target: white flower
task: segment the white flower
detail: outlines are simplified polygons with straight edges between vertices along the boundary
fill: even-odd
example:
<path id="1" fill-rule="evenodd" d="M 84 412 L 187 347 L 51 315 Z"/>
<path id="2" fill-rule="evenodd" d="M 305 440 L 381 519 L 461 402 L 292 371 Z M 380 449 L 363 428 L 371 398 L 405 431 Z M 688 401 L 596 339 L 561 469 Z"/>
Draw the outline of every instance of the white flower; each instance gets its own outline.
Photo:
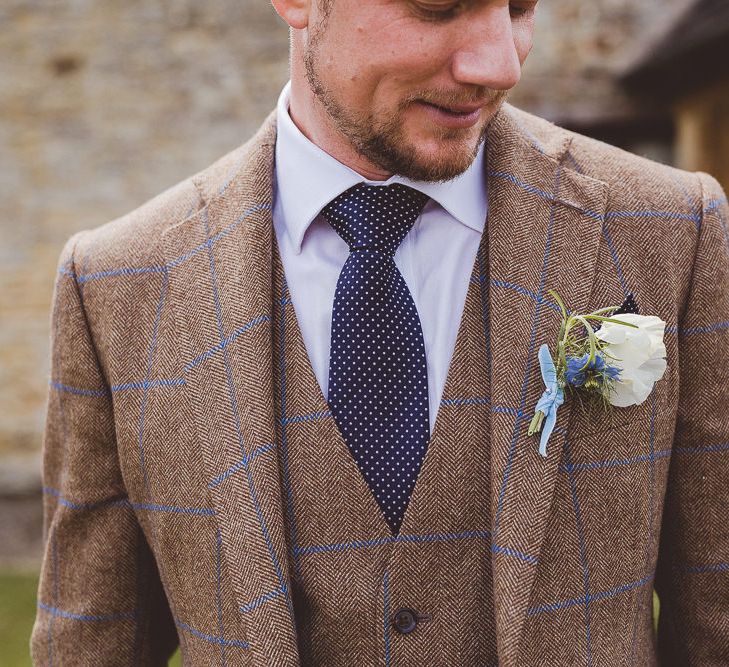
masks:
<path id="1" fill-rule="evenodd" d="M 667 366 L 666 359 L 666 350 L 663 338 L 666 323 L 657 316 L 645 316 L 632 313 L 621 313 L 610 317 L 638 326 L 634 328 L 614 323 L 604 322 L 599 330 L 595 332 L 596 337 L 608 343 L 603 349 L 609 355 L 606 361 L 609 365 L 619 368 L 620 373 L 608 398 L 610 404 L 621 407 L 642 403 L 649 395 L 655 382 L 661 379 Z"/>

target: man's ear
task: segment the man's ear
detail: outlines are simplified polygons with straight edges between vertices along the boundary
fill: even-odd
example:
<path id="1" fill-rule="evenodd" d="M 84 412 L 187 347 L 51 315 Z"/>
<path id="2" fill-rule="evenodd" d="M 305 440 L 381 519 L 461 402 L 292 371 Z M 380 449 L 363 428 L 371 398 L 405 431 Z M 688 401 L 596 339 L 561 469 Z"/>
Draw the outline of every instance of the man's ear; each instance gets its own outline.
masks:
<path id="1" fill-rule="evenodd" d="M 273 7 L 278 14 L 291 28 L 298 29 L 303 29 L 307 27 L 309 22 L 312 0 L 271 0 Z"/>

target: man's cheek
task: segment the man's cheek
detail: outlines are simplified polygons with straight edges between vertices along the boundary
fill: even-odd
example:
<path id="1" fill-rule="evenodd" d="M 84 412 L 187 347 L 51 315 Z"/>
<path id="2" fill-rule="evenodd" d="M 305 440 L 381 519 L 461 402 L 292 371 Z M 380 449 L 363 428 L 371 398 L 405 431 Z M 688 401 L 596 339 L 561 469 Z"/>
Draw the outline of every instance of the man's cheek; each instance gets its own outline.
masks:
<path id="1" fill-rule="evenodd" d="M 531 52 L 534 41 L 532 37 L 532 32 L 530 29 L 527 35 L 515 35 L 515 39 L 514 42 L 516 46 L 516 50 L 519 55 L 519 62 L 523 64 L 527 57 Z"/>
<path id="2" fill-rule="evenodd" d="M 523 63 L 531 51 L 533 46 L 533 24 L 531 23 L 528 25 L 515 29 L 514 36 L 516 48 L 521 62 Z"/>

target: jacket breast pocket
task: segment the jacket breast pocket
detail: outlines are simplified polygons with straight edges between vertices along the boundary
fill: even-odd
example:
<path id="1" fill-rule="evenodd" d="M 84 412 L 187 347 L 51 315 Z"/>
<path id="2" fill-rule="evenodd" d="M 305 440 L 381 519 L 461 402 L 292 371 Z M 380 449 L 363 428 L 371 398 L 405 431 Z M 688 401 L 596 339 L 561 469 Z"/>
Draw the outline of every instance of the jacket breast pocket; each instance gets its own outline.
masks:
<path id="1" fill-rule="evenodd" d="M 673 430 L 673 414 L 670 410 L 654 411 L 641 410 L 622 417 L 617 413 L 588 424 L 583 424 L 579 421 L 569 430 L 566 442 L 567 446 L 563 458 L 563 465 L 582 468 L 596 468 L 614 466 L 626 466 L 660 456 L 670 456 L 671 437 Z"/>
<path id="2" fill-rule="evenodd" d="M 613 431 L 634 430 L 642 430 L 641 426 L 654 426 L 659 421 L 664 425 L 671 420 L 674 410 L 667 402 L 667 396 L 660 394 L 657 398 L 651 394 L 643 403 L 624 407 L 618 407 L 610 405 L 604 406 L 599 403 L 587 404 L 580 395 L 576 394 L 566 399 L 574 402 L 568 428 L 571 441 L 602 434 L 606 436 Z"/>
<path id="3" fill-rule="evenodd" d="M 556 561 L 573 564 L 576 580 L 589 568 L 590 592 L 620 602 L 619 592 L 650 585 L 652 566 L 658 546 L 663 501 L 668 475 L 675 418 L 674 411 L 668 406 L 652 406 L 650 398 L 645 404 L 618 409 L 589 423 L 576 414 L 570 425 L 574 427 L 566 436 L 554 509 L 556 522 L 559 526 L 553 547 Z"/>

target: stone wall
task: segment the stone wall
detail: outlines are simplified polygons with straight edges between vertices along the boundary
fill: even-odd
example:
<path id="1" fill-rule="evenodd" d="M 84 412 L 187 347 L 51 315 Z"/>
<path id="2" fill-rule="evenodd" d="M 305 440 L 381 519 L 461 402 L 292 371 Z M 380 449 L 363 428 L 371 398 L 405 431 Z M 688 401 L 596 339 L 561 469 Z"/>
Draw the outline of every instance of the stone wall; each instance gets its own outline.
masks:
<path id="1" fill-rule="evenodd" d="M 0 295 L 0 490 L 21 487 L 37 477 L 37 456 L 40 446 L 49 374 L 48 336 L 50 299 L 57 259 L 63 242 L 76 230 L 96 226 L 128 211 L 179 180 L 200 169 L 246 139 L 269 112 L 288 74 L 288 31 L 267 2 L 260 0 L 124 0 L 44 0 L 1 0 L 0 11 Z M 30 471 L 21 463 L 31 456 L 33 463 Z"/>

